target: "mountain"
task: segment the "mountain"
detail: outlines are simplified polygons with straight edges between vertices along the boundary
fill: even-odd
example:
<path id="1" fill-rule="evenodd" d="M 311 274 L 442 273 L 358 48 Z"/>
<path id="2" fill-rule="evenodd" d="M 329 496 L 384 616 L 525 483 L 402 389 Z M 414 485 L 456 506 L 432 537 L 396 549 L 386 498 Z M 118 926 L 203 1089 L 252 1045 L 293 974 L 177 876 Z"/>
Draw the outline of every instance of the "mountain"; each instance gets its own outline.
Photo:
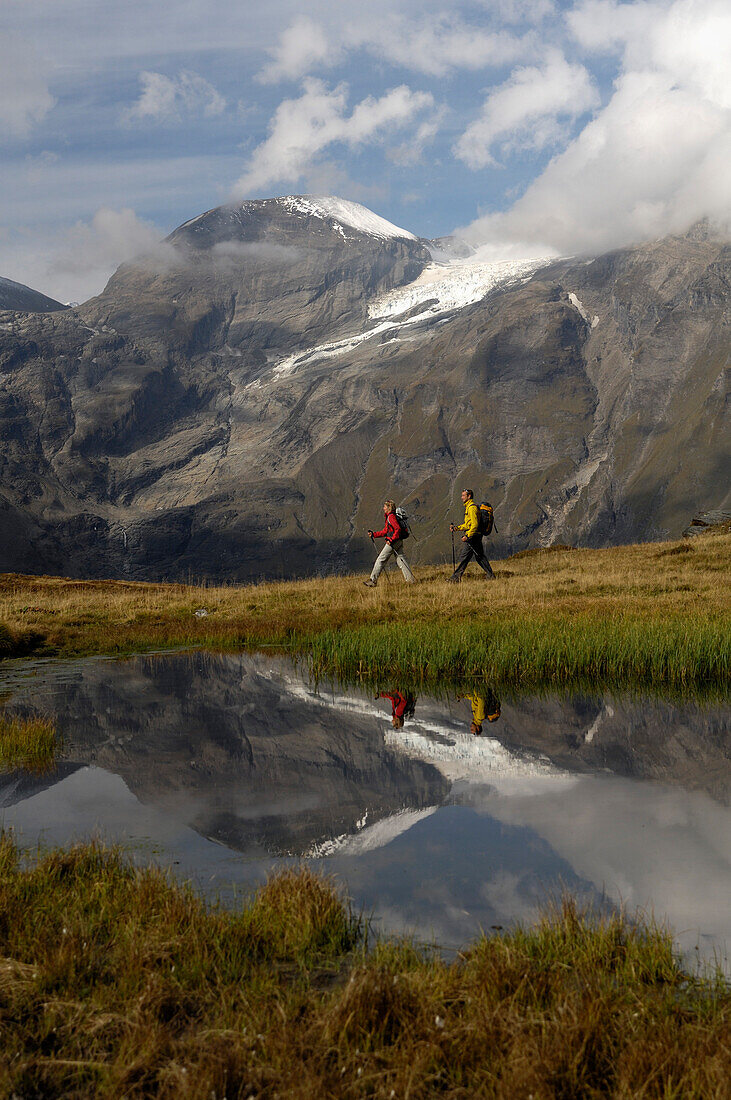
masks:
<path id="1" fill-rule="evenodd" d="M 414 525 L 408 554 L 415 563 L 445 560 L 447 522 L 460 516 L 459 492 L 466 483 L 494 504 L 498 531 L 490 542 L 495 556 L 555 541 L 595 545 L 679 535 L 694 512 L 727 507 L 729 457 L 724 378 L 728 368 L 729 246 L 700 231 L 591 258 L 490 263 L 457 242 L 425 242 L 354 203 L 328 197 L 294 196 L 216 208 L 180 226 L 154 252 L 118 269 L 101 295 L 74 309 L 52 314 L 0 313 L 0 569 L 139 578 L 203 576 L 221 580 L 367 567 L 373 552 L 365 530 L 376 523 L 386 494 L 406 504 Z"/>
<path id="2" fill-rule="evenodd" d="M 31 312 L 50 312 L 66 309 L 66 306 L 24 285 L 5 278 L 0 277 L 0 310 L 17 310 Z"/>

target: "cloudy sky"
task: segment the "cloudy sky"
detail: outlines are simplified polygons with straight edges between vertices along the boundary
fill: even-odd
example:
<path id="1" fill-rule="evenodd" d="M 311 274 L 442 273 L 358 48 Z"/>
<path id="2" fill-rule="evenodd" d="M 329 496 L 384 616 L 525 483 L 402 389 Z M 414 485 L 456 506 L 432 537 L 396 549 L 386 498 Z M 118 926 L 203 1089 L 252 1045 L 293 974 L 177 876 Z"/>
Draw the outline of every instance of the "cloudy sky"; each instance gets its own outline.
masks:
<path id="1" fill-rule="evenodd" d="M 230 199 L 299 193 L 328 193 L 358 201 L 425 238 L 459 231 L 499 255 L 591 252 L 685 228 L 704 214 L 727 224 L 731 216 L 731 7 L 726 0 L 577 0 L 369 0 L 309 0 L 307 5 L 291 0 L 124 0 L 0 0 L 0 273 L 66 301 L 83 299 L 100 290 L 114 267 L 192 216 Z"/>

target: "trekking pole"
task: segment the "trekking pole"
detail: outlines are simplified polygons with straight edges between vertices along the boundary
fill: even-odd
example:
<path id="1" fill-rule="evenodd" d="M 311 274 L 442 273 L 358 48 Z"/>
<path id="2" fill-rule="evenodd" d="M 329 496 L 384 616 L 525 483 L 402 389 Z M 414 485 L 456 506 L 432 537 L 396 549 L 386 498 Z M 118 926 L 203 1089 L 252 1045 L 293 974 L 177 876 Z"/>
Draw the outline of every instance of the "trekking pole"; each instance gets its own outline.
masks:
<path id="1" fill-rule="evenodd" d="M 453 573 L 456 568 L 455 548 L 454 539 L 454 530 L 450 528 L 451 533 L 452 551 L 452 559 Z"/>

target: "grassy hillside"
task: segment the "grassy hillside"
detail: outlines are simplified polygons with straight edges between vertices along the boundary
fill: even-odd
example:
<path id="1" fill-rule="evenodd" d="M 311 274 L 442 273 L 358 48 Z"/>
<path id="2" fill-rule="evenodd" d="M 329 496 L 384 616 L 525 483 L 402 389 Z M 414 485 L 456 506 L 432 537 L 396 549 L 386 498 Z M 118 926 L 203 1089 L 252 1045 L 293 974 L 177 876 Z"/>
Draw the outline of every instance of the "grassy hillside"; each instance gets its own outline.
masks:
<path id="1" fill-rule="evenodd" d="M 731 665 L 731 602 L 728 581 L 731 570 L 731 539 L 725 533 L 711 533 L 689 540 L 596 550 L 554 549 L 526 552 L 496 563 L 496 581 L 487 582 L 474 566 L 459 587 L 445 583 L 449 571 L 431 567 L 417 571 L 418 585 L 407 586 L 397 571 L 383 576 L 376 590 L 363 587 L 363 577 L 352 576 L 229 587 L 70 580 L 9 574 L 0 575 L 0 656 L 22 655 L 32 650 L 63 655 L 130 652 L 155 647 L 198 645 L 221 649 L 268 647 L 308 660 L 316 673 L 352 678 L 400 677 L 419 684 L 473 677 L 522 686 L 592 683 L 685 688 L 727 684 Z"/>

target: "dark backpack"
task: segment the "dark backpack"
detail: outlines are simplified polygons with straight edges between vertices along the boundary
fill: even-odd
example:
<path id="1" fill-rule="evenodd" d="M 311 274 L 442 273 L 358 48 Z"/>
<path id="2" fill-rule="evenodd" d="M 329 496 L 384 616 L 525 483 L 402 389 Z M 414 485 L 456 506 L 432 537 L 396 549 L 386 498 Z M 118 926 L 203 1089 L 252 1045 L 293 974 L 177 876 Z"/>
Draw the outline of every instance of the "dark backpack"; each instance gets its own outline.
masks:
<path id="1" fill-rule="evenodd" d="M 404 509 L 400 507 L 395 509 L 395 514 L 400 531 L 399 538 L 403 540 L 410 536 L 410 532 L 407 523 L 408 517 Z"/>
<path id="2" fill-rule="evenodd" d="M 493 507 L 488 502 L 482 501 L 479 506 L 478 510 L 479 522 L 479 534 L 483 536 L 489 535 L 493 531 L 494 521 Z"/>

